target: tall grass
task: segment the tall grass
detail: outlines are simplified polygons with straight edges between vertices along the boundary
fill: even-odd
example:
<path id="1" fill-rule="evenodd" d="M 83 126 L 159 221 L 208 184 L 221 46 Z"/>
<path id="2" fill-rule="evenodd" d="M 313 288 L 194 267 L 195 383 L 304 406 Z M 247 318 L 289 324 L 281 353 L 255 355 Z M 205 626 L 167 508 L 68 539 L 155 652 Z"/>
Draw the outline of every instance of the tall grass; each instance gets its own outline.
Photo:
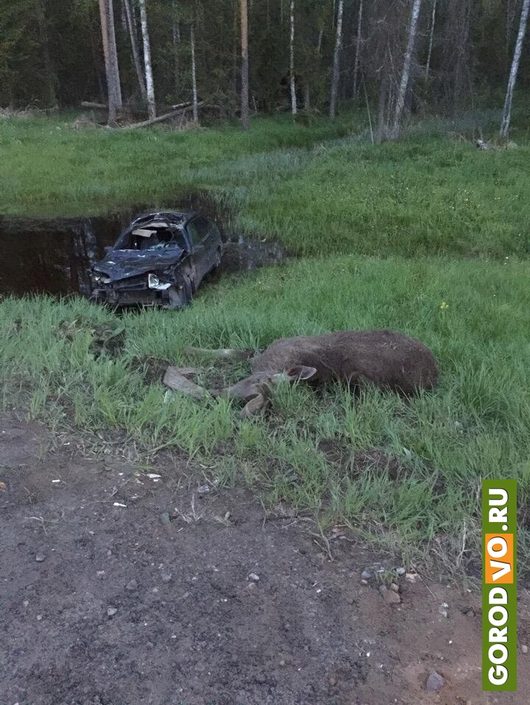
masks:
<path id="1" fill-rule="evenodd" d="M 0 353 L 5 404 L 21 399 L 34 415 L 72 419 L 78 426 L 100 432 L 122 429 L 130 441 L 151 450 L 172 446 L 209 462 L 220 480 L 260 482 L 273 502 L 288 501 L 301 510 L 317 512 L 326 520 L 346 522 L 388 547 L 403 549 L 411 560 L 427 547 L 467 563 L 477 553 L 478 494 L 481 478 L 500 474 L 519 479 L 523 503 L 530 495 L 530 350 L 527 336 L 530 325 L 530 295 L 525 264 L 424 259 L 417 261 L 346 256 L 295 263 L 255 274 L 246 279 L 231 278 L 204 290 L 190 309 L 176 315 L 156 311 L 125 315 L 120 321 L 128 333 L 122 354 L 95 356 L 91 348 L 93 326 L 113 320 L 112 314 L 78 299 L 59 303 L 43 298 L 4 301 L 0 307 L 0 327 L 10 334 Z M 369 389 L 357 401 L 339 387 L 315 393 L 302 386 L 279 388 L 270 411 L 263 419 L 239 420 L 238 409 L 224 401 L 196 402 L 168 392 L 148 375 L 150 358 L 189 363 L 182 350 L 186 344 L 217 346 L 263 346 L 280 335 L 369 327 L 392 327 L 419 337 L 432 347 L 441 364 L 441 383 L 437 390 L 409 401 Z M 241 368 L 205 371 L 200 381 L 208 384 L 210 375 L 224 374 L 227 380 L 242 374 Z M 461 555 L 463 534 L 467 542 Z"/>
<path id="2" fill-rule="evenodd" d="M 306 255 L 355 252 L 373 255 L 398 254 L 411 257 L 450 253 L 469 256 L 527 256 L 530 252 L 530 236 L 527 228 L 530 148 L 481 152 L 469 144 L 431 137 L 386 144 L 376 147 L 348 139 L 302 154 L 296 153 L 260 156 L 246 158 L 225 165 L 219 183 L 226 200 L 239 213 L 238 224 L 245 231 L 281 239 L 296 253 Z"/>
<path id="3" fill-rule="evenodd" d="M 351 117 L 345 117 L 334 123 L 318 118 L 307 126 L 298 125 L 289 120 L 256 119 L 250 132 L 244 132 L 237 126 L 224 126 L 218 129 L 202 129 L 179 132 L 162 129 L 136 131 L 101 128 L 73 129 L 71 120 L 27 119 L 16 118 L 0 120 L 0 214 L 64 216 L 98 214 L 127 205 L 174 201 L 180 191 L 195 187 L 189 180 L 190 171 L 216 167 L 225 161 L 247 155 L 291 148 L 305 149 L 316 142 L 343 136 L 357 128 Z"/>
<path id="4" fill-rule="evenodd" d="M 173 205 L 188 191 L 207 191 L 229 211 L 233 228 L 262 237 L 280 239 L 296 254 L 315 255 L 355 252 L 372 255 L 396 254 L 411 257 L 436 254 L 496 257 L 529 255 L 530 237 L 527 229 L 530 146 L 479 152 L 472 144 L 441 135 L 417 134 L 400 142 L 374 146 L 358 136 L 359 118 L 344 117 L 335 124 L 319 119 L 309 126 L 297 125 L 288 120 L 259 119 L 248 133 L 233 127 L 177 133 L 161 130 L 143 131 L 73 130 L 67 123 L 32 120 L 5 120 L 0 123 L 0 213 L 65 215 L 94 213 L 136 204 Z"/>

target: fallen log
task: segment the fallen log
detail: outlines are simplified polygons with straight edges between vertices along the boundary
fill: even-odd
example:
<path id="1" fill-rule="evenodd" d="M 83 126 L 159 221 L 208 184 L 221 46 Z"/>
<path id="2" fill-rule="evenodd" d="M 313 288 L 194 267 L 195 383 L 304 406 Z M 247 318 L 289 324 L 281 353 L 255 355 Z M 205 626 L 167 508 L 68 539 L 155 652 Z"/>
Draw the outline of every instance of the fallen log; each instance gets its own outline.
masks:
<path id="1" fill-rule="evenodd" d="M 95 109 L 107 110 L 107 105 L 102 103 L 87 101 L 82 101 L 81 103 L 81 107 Z"/>
<path id="2" fill-rule="evenodd" d="M 180 116 L 193 109 L 193 105 L 189 105 L 182 108 L 177 109 L 163 115 L 144 121 L 137 123 L 127 125 L 123 126 L 128 129 L 135 129 L 144 127 L 148 127 L 154 124 L 160 123 L 171 119 Z M 200 107 L 204 104 L 201 102 L 197 105 Z"/>
<path id="3" fill-rule="evenodd" d="M 188 101 L 172 105 L 167 107 L 171 107 L 172 110 L 176 110 L 191 106 L 192 106 L 192 102 L 191 101 Z"/>

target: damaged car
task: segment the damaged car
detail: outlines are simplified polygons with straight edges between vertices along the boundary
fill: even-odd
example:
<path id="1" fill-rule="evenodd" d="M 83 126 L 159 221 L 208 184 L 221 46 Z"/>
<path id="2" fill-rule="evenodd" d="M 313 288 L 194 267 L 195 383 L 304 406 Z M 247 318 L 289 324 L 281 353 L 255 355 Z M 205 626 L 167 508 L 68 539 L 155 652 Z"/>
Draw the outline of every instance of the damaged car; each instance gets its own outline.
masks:
<path id="1" fill-rule="evenodd" d="M 219 267 L 222 255 L 222 241 L 219 229 L 213 221 L 196 212 L 162 211 L 140 215 L 123 231 L 113 247 L 107 248 L 105 257 L 92 266 L 93 284 L 92 298 L 96 301 L 114 306 L 141 305 L 178 309 L 188 304 L 205 277 Z"/>

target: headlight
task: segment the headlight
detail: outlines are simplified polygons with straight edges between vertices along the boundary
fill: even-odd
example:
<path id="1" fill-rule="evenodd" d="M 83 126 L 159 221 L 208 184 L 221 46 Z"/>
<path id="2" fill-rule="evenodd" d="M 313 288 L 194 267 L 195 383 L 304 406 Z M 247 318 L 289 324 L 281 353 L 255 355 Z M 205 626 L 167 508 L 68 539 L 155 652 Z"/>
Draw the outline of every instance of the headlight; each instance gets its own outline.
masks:
<path id="1" fill-rule="evenodd" d="M 154 274 L 148 274 L 148 288 L 154 289 L 162 291 L 167 289 L 171 286 L 171 282 L 161 282 L 158 276 Z"/>

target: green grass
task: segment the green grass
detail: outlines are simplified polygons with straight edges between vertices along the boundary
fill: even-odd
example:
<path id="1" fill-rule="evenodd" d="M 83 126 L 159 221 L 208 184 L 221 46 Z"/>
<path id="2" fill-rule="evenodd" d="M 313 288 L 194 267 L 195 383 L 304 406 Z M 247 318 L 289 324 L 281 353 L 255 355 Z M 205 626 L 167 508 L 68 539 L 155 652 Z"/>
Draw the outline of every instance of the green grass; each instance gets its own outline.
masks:
<path id="1" fill-rule="evenodd" d="M 360 125 L 347 115 L 336 126 L 320 120 L 305 128 L 285 120 L 259 120 L 247 134 L 234 127 L 177 134 L 165 131 L 140 132 L 72 131 L 64 121 L 1 121 L 0 211 L 13 214 L 77 214 L 137 203 L 173 201 L 187 190 L 206 190 L 231 212 L 232 227 L 281 240 L 303 259 L 244 277 L 230 277 L 203 289 L 191 308 L 177 314 L 155 310 L 119 318 L 82 300 L 54 301 L 45 297 L 0 301 L 2 406 L 18 406 L 55 426 L 74 425 L 91 433 L 124 433 L 124 442 L 150 453 L 169 446 L 206 461 L 219 481 L 263 488 L 271 502 L 287 501 L 298 509 L 318 514 L 324 522 L 343 521 L 380 544 L 401 551 L 410 560 L 434 554 L 453 566 L 476 568 L 479 554 L 479 490 L 482 477 L 516 477 L 520 483 L 522 561 L 527 569 L 530 484 L 530 297 L 528 255 L 529 146 L 522 139 L 518 149 L 478 152 L 471 144 L 432 134 L 424 127 L 402 142 L 375 146 L 355 136 Z M 268 415 L 241 421 L 237 409 L 224 401 L 197 402 L 168 393 L 151 375 L 153 359 L 190 363 L 182 354 L 184 345 L 262 347 L 279 336 L 351 328 L 391 327 L 419 337 L 434 349 L 442 371 L 439 389 L 409 401 L 368 389 L 357 401 L 339 386 L 314 393 L 302 386 L 278 388 Z M 96 356 L 91 348 L 94 325 L 123 323 L 127 341 L 121 354 Z M 204 368 L 201 383 L 236 380 L 245 370 L 239 367 Z"/>
<path id="2" fill-rule="evenodd" d="M 215 169 L 227 160 L 268 151 L 308 147 L 316 142 L 346 135 L 356 127 L 351 117 L 346 117 L 333 124 L 326 120 L 316 120 L 309 126 L 297 126 L 290 120 L 256 119 L 250 132 L 243 132 L 238 126 L 177 132 L 163 129 L 133 131 L 102 128 L 72 129 L 73 119 L 25 119 L 17 118 L 0 120 L 0 213 L 18 215 L 60 215 L 67 216 L 105 213 L 110 209 L 167 199 L 173 202 L 180 192 L 195 187 L 188 179 L 194 170 Z"/>
<path id="3" fill-rule="evenodd" d="M 416 261 L 343 256 L 335 258 L 300 262 L 258 273 L 244 280 L 232 278 L 205 289 L 191 308 L 175 316 L 161 311 L 127 315 L 121 320 L 127 331 L 126 349 L 116 358 L 104 354 L 96 358 L 91 351 L 91 326 L 113 319 L 112 314 L 80 300 L 58 303 L 48 299 L 6 300 L 0 308 L 0 327 L 9 334 L 0 356 L 6 402 L 20 395 L 32 413 L 105 433 L 112 429 L 125 430 L 129 442 L 150 450 L 166 447 L 179 448 L 216 466 L 214 473 L 224 481 L 259 482 L 273 502 L 287 501 L 299 509 L 319 513 L 330 521 L 344 521 L 384 544 L 404 550 L 410 559 L 426 548 L 454 558 L 460 553 L 462 534 L 467 536 L 464 564 L 477 551 L 480 479 L 498 475 L 514 477 L 520 481 L 522 505 L 530 496 L 530 346 L 530 294 L 527 264 L 425 259 Z M 267 417 L 241 421 L 237 410 L 224 401 L 198 402 L 167 393 L 159 383 L 150 384 L 140 360 L 155 358 L 190 363 L 181 352 L 185 345 L 218 346 L 264 346 L 279 335 L 367 327 L 393 327 L 417 336 L 431 346 L 440 361 L 442 376 L 438 390 L 409 401 L 370 389 L 356 402 L 340 387 L 315 394 L 303 386 L 279 388 Z M 400 467 L 397 482 L 382 464 L 365 461 L 376 449 Z M 320 450 L 323 441 L 346 452 L 341 463 Z M 242 370 L 224 370 L 227 380 Z M 203 381 L 213 372 L 205 369 Z"/>
<path id="4" fill-rule="evenodd" d="M 361 129 L 359 119 L 346 116 L 334 125 L 319 119 L 309 126 L 294 125 L 290 120 L 259 119 L 246 134 L 236 127 L 178 133 L 161 130 L 141 131 L 73 130 L 67 122 L 13 119 L 0 121 L 0 213 L 31 215 L 71 215 L 103 212 L 126 206 L 175 204 L 181 195 L 198 190 L 208 192 L 231 213 L 231 225 L 238 230 L 282 240 L 295 254 L 308 255 L 354 252 L 382 256 L 396 254 L 411 257 L 436 254 L 496 257 L 512 256 L 523 257 L 529 255 L 528 208 L 530 147 L 523 143 L 517 148 L 480 152 L 469 142 L 424 134 L 426 129 L 416 128 L 419 134 L 397 143 L 388 143 L 375 148 L 357 135 Z"/>
<path id="5" fill-rule="evenodd" d="M 238 223 L 244 231 L 280 238 L 294 252 L 304 255 L 357 252 L 372 255 L 396 254 L 413 257 L 425 255 L 454 253 L 459 255 L 500 257 L 508 255 L 527 256 L 530 252 L 530 238 L 527 225 L 528 209 L 530 148 L 526 147 L 511 150 L 480 152 L 470 145 L 453 142 L 445 138 L 423 137 L 375 147 L 348 139 L 314 149 L 311 153 L 284 153 L 274 161 L 271 154 L 226 164 L 222 180 L 226 200 L 239 214 Z"/>

